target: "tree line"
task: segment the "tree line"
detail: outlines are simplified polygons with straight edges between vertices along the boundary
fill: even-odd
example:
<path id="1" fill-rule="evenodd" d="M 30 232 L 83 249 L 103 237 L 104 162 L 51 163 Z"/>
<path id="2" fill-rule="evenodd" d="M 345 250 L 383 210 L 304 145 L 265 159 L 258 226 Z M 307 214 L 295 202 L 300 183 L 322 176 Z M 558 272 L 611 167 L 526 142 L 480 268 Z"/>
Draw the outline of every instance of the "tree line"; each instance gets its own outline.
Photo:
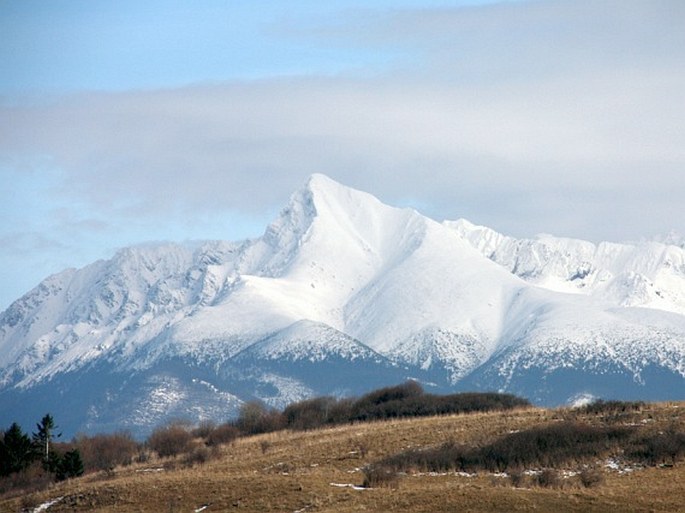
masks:
<path id="1" fill-rule="evenodd" d="M 82 475 L 84 471 L 82 460 L 78 449 L 73 448 L 64 452 L 54 449 L 54 439 L 60 437 L 52 415 L 46 414 L 36 426 L 36 430 L 30 438 L 15 421 L 3 434 L 0 440 L 0 476 L 5 477 L 25 471 L 37 463 L 44 472 L 53 475 L 57 480 L 61 480 Z"/>

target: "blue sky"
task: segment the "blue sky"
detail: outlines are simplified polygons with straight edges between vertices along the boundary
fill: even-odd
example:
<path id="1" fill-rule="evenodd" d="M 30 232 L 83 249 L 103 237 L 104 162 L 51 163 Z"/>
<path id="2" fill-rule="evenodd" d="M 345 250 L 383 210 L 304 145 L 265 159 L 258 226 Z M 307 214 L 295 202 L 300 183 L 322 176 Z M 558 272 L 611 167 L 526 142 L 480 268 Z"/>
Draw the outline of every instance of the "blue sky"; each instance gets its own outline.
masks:
<path id="1" fill-rule="evenodd" d="M 151 240 L 236 239 L 258 235 L 310 173 L 319 172 L 372 193 L 391 205 L 412 206 L 437 220 L 463 217 L 519 237 L 544 232 L 593 240 L 637 240 L 673 231 L 685 234 L 685 101 L 685 3 L 678 0 L 551 0 L 498 2 L 430 1 L 124 1 L 3 0 L 0 4 L 0 271 L 0 310 L 49 274 L 111 256 L 118 248 Z"/>
<path id="2" fill-rule="evenodd" d="M 88 0 L 76 1 L 9 0 L 0 4 L 0 27 L 4 43 L 0 49 L 3 66 L 8 71 L 0 79 L 2 91 L 9 94 L 34 91 L 50 93 L 85 90 L 122 90 L 144 88 L 175 87 L 202 82 L 266 78 L 282 75 L 309 75 L 332 74 L 362 69 L 375 73 L 386 68 L 399 58 L 392 44 L 380 50 L 346 40 L 336 40 L 335 29 L 347 30 L 338 19 L 350 17 L 363 24 L 364 19 L 403 9 L 426 9 L 450 6 L 486 5 L 489 1 L 461 1 L 457 2 L 408 0 L 348 1 L 236 1 L 204 0 L 199 2 L 154 0 L 143 2 L 129 0 L 117 1 Z"/>

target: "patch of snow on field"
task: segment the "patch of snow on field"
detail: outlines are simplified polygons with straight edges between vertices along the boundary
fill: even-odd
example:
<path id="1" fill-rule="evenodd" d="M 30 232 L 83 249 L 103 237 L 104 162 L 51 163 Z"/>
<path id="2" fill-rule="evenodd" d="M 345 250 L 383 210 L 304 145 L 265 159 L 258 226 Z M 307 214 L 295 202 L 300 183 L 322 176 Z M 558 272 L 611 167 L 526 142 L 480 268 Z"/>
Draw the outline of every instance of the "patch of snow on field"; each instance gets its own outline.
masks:
<path id="1" fill-rule="evenodd" d="M 367 490 L 370 488 L 367 488 L 360 486 L 348 483 L 330 483 L 330 486 L 342 488 L 350 488 L 354 490 Z"/>
<path id="2" fill-rule="evenodd" d="M 65 498 L 63 496 L 41 504 L 32 510 L 32 513 L 39 513 L 45 511 L 46 511 L 51 507 L 59 502 Z"/>

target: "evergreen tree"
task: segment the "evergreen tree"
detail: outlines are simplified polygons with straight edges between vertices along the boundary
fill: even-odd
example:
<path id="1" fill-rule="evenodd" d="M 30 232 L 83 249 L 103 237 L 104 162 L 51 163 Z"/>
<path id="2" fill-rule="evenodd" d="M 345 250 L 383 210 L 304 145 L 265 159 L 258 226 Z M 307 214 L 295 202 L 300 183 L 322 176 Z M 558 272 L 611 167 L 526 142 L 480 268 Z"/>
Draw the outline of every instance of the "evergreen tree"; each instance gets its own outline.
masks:
<path id="1" fill-rule="evenodd" d="M 54 472 L 59 458 L 50 454 L 50 445 L 53 439 L 61 436 L 61 433 L 56 434 L 53 432 L 57 429 L 52 416 L 48 413 L 42 418 L 41 422 L 36 425 L 37 429 L 37 432 L 33 433 L 33 441 L 36 448 L 41 455 L 44 468 L 49 471 Z"/>
<path id="2" fill-rule="evenodd" d="M 11 426 L 4 434 L 2 442 L 0 442 L 0 475 L 5 476 L 15 472 L 19 472 L 28 467 L 35 458 L 35 453 L 30 438 L 22 432 L 21 427 L 15 422 Z"/>
<path id="3" fill-rule="evenodd" d="M 56 476 L 58 480 L 64 480 L 70 478 L 81 476 L 84 472 L 84 466 L 78 449 L 74 449 L 65 453 L 63 457 L 61 458 L 57 467 Z"/>

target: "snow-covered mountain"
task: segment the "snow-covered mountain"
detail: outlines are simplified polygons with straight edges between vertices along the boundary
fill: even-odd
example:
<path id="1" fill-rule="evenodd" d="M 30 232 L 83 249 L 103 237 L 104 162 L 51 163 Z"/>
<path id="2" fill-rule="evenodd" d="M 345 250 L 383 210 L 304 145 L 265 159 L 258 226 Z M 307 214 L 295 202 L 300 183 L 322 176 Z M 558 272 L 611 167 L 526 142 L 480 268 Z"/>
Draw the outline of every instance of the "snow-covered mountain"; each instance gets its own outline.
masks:
<path id="1" fill-rule="evenodd" d="M 685 248 L 653 241 L 636 244 L 593 243 L 547 236 L 521 241 L 462 220 L 438 223 L 412 210 L 389 207 L 368 194 L 345 187 L 321 175 L 313 175 L 258 240 L 152 245 L 123 249 L 110 260 L 51 276 L 0 314 L 0 425 L 16 420 L 28 423 L 51 410 L 68 433 L 128 427 L 140 435 L 168 417 L 224 419 L 233 415 L 243 400 L 259 398 L 276 407 L 312 395 L 358 393 L 413 377 L 438 390 L 479 389 L 512 391 L 546 404 L 563 403 L 580 394 L 653 399 L 685 398 Z"/>
<path id="2" fill-rule="evenodd" d="M 591 296 L 606 303 L 624 307 L 636 306 L 668 311 L 685 315 L 685 252 L 681 246 L 656 242 L 643 242 L 636 244 L 620 244 L 604 242 L 597 245 L 586 241 L 542 235 L 534 239 L 517 239 L 500 234 L 489 228 L 475 225 L 462 219 L 454 222 L 446 221 L 444 225 L 454 230 L 459 237 L 470 242 L 472 246 L 488 258 L 530 283 L 549 290 Z M 670 241 L 675 242 L 672 235 Z"/>

